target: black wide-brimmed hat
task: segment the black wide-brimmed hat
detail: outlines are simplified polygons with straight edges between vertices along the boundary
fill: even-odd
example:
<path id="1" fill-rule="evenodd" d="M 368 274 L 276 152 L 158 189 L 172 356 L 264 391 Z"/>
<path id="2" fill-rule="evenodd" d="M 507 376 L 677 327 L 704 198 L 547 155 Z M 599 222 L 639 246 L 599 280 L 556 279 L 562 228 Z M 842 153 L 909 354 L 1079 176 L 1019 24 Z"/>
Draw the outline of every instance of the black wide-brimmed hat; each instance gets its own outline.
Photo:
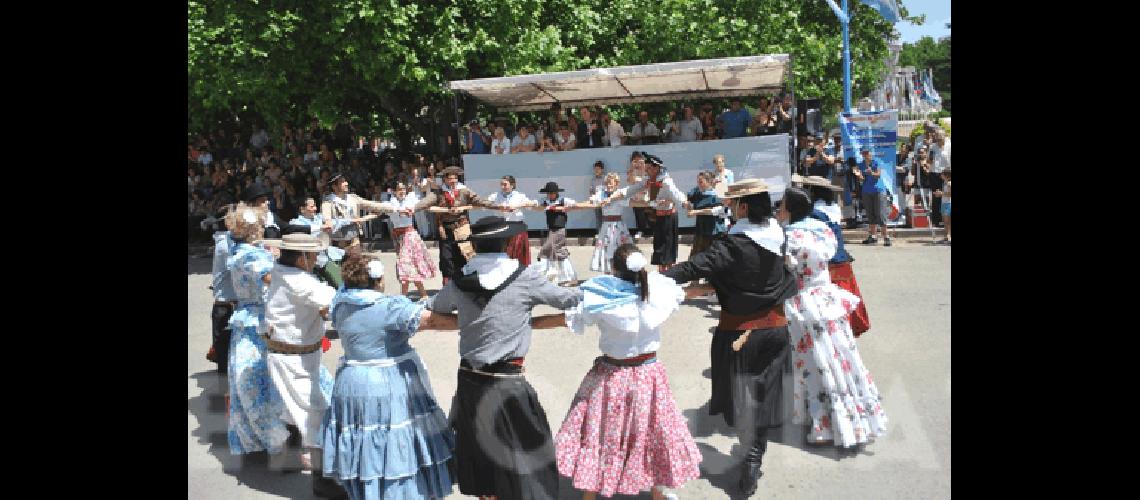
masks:
<path id="1" fill-rule="evenodd" d="M 471 234 L 468 239 L 473 240 L 496 239 L 509 238 L 526 230 L 526 226 L 525 222 L 511 222 L 500 216 L 487 216 L 470 225 Z"/>
<path id="2" fill-rule="evenodd" d="M 663 167 L 663 161 L 657 156 L 649 153 L 643 152 L 643 155 L 646 163 L 659 167 Z"/>
<path id="3" fill-rule="evenodd" d="M 560 188 L 559 188 L 558 184 L 553 181 L 546 183 L 544 188 L 539 190 L 540 193 L 561 192 L 565 190 Z"/>
<path id="4" fill-rule="evenodd" d="M 244 200 L 248 203 L 253 203 L 258 197 L 265 197 L 267 198 L 272 197 L 272 191 L 265 187 L 259 184 L 255 184 L 245 193 Z"/>

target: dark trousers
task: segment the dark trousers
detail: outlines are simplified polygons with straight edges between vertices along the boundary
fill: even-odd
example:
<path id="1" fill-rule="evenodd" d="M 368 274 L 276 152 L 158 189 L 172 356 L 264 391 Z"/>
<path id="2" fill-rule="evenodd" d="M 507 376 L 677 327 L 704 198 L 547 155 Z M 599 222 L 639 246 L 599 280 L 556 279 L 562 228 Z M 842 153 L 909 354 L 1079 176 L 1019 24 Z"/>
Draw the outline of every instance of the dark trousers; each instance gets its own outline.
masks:
<path id="1" fill-rule="evenodd" d="M 634 207 L 633 210 L 636 226 L 630 233 L 634 233 L 638 232 L 647 233 L 651 231 L 651 226 L 649 223 L 648 217 L 646 214 L 646 209 L 639 207 Z"/>
<path id="2" fill-rule="evenodd" d="M 931 195 L 930 219 L 933 224 L 941 224 L 943 220 L 941 210 L 941 196 Z M 925 177 L 926 184 L 924 187 L 929 188 L 932 192 L 935 190 L 941 190 L 944 186 L 942 178 L 939 174 L 929 173 Z"/>
<path id="3" fill-rule="evenodd" d="M 234 305 L 227 303 L 215 303 L 212 309 L 211 315 L 212 325 L 212 345 L 218 360 L 218 372 L 226 372 L 228 365 L 228 355 L 230 346 L 231 330 L 228 325 L 231 316 L 234 310 Z"/>
<path id="4" fill-rule="evenodd" d="M 439 268 L 442 276 L 450 279 L 461 273 L 461 269 L 467 262 L 461 251 L 455 238 L 453 229 L 449 228 L 444 228 L 444 233 L 441 237 L 439 243 Z"/>

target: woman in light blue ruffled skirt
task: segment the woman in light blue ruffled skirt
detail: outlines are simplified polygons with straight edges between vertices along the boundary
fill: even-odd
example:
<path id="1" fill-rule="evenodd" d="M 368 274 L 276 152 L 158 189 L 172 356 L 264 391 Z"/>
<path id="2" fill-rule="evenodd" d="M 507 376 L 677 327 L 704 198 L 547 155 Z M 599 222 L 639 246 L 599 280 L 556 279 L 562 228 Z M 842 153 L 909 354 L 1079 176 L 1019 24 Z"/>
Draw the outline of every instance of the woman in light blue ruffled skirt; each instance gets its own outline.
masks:
<path id="1" fill-rule="evenodd" d="M 237 245 L 227 262 L 238 303 L 230 319 L 231 336 L 228 367 L 229 401 L 227 435 L 231 454 L 238 455 L 266 450 L 273 454 L 281 452 L 289 433 L 281 416 L 284 409 L 283 401 L 270 381 L 266 360 L 266 344 L 261 331 L 267 285 L 265 278 L 273 267 L 273 256 L 268 250 L 253 244 L 262 238 L 267 209 L 240 204 L 226 216 L 226 225 Z"/>
<path id="2" fill-rule="evenodd" d="M 330 317 L 346 352 L 337 371 L 330 406 L 322 426 L 323 474 L 338 481 L 353 499 L 443 498 L 452 492 L 454 437 L 432 391 L 426 370 L 416 351 L 407 343 L 410 337 L 425 327 L 456 329 L 454 316 L 434 314 L 403 296 L 387 296 L 381 293 L 383 268 L 379 261 L 359 254 L 350 254 L 341 266 L 344 285 L 332 302 Z"/>

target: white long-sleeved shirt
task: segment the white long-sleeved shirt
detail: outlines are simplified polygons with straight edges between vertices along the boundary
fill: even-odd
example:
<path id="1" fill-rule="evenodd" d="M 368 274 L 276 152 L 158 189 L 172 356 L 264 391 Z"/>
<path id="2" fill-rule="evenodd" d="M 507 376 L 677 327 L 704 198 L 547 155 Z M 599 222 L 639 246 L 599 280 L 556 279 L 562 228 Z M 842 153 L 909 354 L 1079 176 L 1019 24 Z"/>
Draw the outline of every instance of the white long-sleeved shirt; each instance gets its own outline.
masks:
<path id="1" fill-rule="evenodd" d="M 272 328 L 271 339 L 295 345 L 308 345 L 318 342 L 325 333 L 324 324 L 319 312 L 321 308 L 328 307 L 336 293 L 336 289 L 321 282 L 313 275 L 295 267 L 275 264 L 271 272 L 272 278 L 268 289 L 264 323 Z"/>
<path id="2" fill-rule="evenodd" d="M 671 210 L 675 209 L 677 204 L 680 204 L 687 200 L 686 196 L 676 185 L 673 179 L 666 173 L 663 172 L 658 175 L 657 179 L 663 183 L 657 195 L 656 200 L 649 200 L 651 205 L 658 210 Z M 644 191 L 648 192 L 648 178 L 630 186 L 629 193 L 635 193 L 639 191 Z"/>
<path id="3" fill-rule="evenodd" d="M 659 350 L 661 342 L 661 326 L 671 313 L 677 309 L 686 296 L 683 289 L 673 280 L 655 272 L 647 274 L 649 285 L 649 302 L 638 300 L 594 312 L 589 312 L 589 306 L 599 298 L 587 292 L 575 308 L 565 311 L 567 326 L 576 333 L 583 333 L 586 325 L 595 325 L 600 332 L 599 347 L 604 354 L 617 359 L 624 359 Z"/>
<path id="4" fill-rule="evenodd" d="M 500 190 L 487 197 L 487 202 L 501 206 L 512 205 L 516 206 L 531 201 L 526 195 L 513 189 L 510 194 L 504 195 Z M 525 220 L 524 212 L 520 209 L 512 212 L 500 212 L 505 220 L 513 222 L 520 222 Z"/>

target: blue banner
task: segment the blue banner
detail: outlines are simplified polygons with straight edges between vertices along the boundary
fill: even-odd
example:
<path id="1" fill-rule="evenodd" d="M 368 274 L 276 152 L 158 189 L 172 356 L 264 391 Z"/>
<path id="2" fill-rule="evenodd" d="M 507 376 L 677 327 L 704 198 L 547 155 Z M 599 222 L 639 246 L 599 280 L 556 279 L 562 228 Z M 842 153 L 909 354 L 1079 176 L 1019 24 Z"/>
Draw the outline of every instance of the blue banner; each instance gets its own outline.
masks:
<path id="1" fill-rule="evenodd" d="M 888 21 L 893 23 L 898 22 L 900 15 L 896 0 L 861 0 L 861 3 L 874 9 Z"/>
<path id="2" fill-rule="evenodd" d="M 896 185 L 896 145 L 898 129 L 897 110 L 885 111 L 841 113 L 839 118 L 843 144 L 846 158 L 855 158 L 856 162 L 862 161 L 859 152 L 864 147 L 869 147 L 873 150 L 872 157 L 882 165 L 881 177 L 891 196 L 891 212 L 888 216 L 888 222 L 897 223 L 901 215 L 900 198 Z"/>

